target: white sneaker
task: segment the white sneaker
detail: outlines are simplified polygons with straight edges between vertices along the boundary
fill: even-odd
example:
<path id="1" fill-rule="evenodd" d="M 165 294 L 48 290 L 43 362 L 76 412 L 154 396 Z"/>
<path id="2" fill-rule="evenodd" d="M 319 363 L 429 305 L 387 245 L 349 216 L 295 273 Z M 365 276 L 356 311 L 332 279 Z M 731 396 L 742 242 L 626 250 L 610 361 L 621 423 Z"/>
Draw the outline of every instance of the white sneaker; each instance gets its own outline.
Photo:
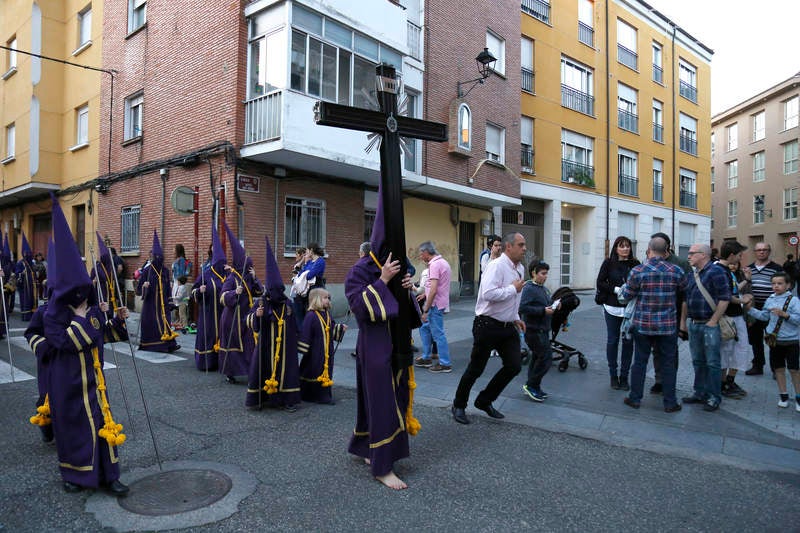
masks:
<path id="1" fill-rule="evenodd" d="M 778 407 L 783 408 L 789 407 L 788 406 L 788 400 L 784 400 L 780 399 L 778 403 Z"/>
<path id="2" fill-rule="evenodd" d="M 799 412 L 800 412 L 800 401 L 797 401 L 796 399 L 796 411 Z"/>

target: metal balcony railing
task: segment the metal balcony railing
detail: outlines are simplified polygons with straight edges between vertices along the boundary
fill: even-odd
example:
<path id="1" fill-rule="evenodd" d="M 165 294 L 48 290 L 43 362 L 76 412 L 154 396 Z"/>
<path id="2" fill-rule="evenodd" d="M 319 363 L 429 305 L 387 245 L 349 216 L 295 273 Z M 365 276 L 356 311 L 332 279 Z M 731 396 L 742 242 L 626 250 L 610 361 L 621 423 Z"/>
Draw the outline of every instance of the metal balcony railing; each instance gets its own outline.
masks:
<path id="1" fill-rule="evenodd" d="M 679 139 L 680 150 L 695 156 L 697 155 L 697 141 L 691 136 L 680 134 Z"/>
<path id="2" fill-rule="evenodd" d="M 629 67 L 634 70 L 638 70 L 638 58 L 637 53 L 633 51 L 618 43 L 618 62 Z"/>
<path id="3" fill-rule="evenodd" d="M 526 13 L 548 24 L 550 23 L 550 4 L 542 0 L 521 0 L 521 6 L 522 12 Z"/>
<path id="4" fill-rule="evenodd" d="M 275 91 L 259 97 L 249 100 L 245 102 L 245 135 L 244 144 L 250 144 L 280 138 L 281 133 L 282 95 L 282 91 Z"/>
<path id="5" fill-rule="evenodd" d="M 407 21 L 407 44 L 410 50 L 411 56 L 416 59 L 421 59 L 421 51 L 420 47 L 421 39 L 421 27 L 411 21 Z"/>
<path id="6" fill-rule="evenodd" d="M 655 64 L 653 64 L 653 81 L 654 81 L 660 84 L 663 84 L 663 68 Z"/>
<path id="7" fill-rule="evenodd" d="M 569 86 L 562 84 L 561 87 L 561 102 L 562 106 L 572 109 L 591 116 L 594 116 L 594 97 L 591 95 L 575 89 Z"/>
<path id="8" fill-rule="evenodd" d="M 663 143 L 663 126 L 662 126 L 658 124 L 654 124 L 653 127 L 653 140 L 659 142 Z"/>
<path id="9" fill-rule="evenodd" d="M 697 102 L 697 88 L 690 84 L 680 80 L 679 92 L 681 96 L 695 103 Z"/>
<path id="10" fill-rule="evenodd" d="M 663 202 L 663 186 L 660 184 L 654 184 L 653 187 L 653 201 L 659 202 Z"/>
<path id="11" fill-rule="evenodd" d="M 572 183 L 588 187 L 595 187 L 594 176 L 594 168 L 591 166 L 583 164 L 570 160 L 562 159 L 562 182 Z"/>
<path id="12" fill-rule="evenodd" d="M 619 174 L 618 185 L 619 193 L 630 196 L 638 196 L 638 179 L 634 176 Z"/>
<path id="13" fill-rule="evenodd" d="M 530 69 L 525 67 L 521 67 L 521 84 L 522 90 L 530 93 L 534 93 L 534 71 Z"/>
<path id="14" fill-rule="evenodd" d="M 522 171 L 533 173 L 534 164 L 534 156 L 533 147 L 525 144 L 521 144 L 521 163 Z"/>
<path id="15" fill-rule="evenodd" d="M 638 133 L 638 116 L 635 114 L 623 109 L 618 109 L 618 124 L 620 128 L 631 132 Z"/>
<path id="16" fill-rule="evenodd" d="M 695 209 L 697 208 L 697 197 L 696 193 L 693 193 L 684 191 L 680 191 L 679 199 L 679 203 L 680 207 L 685 207 Z"/>
<path id="17" fill-rule="evenodd" d="M 584 23 L 579 21 L 578 24 L 578 35 L 579 41 L 591 47 L 594 47 L 594 31 L 592 27 Z"/>

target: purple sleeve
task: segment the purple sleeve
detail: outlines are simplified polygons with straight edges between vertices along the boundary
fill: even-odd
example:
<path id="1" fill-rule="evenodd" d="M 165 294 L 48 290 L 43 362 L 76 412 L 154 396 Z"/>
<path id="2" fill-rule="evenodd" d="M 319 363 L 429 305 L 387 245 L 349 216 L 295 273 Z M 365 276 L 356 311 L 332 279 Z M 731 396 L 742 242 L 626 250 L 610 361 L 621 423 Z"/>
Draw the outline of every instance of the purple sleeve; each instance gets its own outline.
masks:
<path id="1" fill-rule="evenodd" d="M 376 268 L 370 268 L 359 261 L 351 270 L 345 281 L 345 290 L 351 310 L 359 321 L 372 323 L 385 322 L 390 318 L 394 318 L 399 311 L 398 303 L 389 289 L 380 279 Z"/>

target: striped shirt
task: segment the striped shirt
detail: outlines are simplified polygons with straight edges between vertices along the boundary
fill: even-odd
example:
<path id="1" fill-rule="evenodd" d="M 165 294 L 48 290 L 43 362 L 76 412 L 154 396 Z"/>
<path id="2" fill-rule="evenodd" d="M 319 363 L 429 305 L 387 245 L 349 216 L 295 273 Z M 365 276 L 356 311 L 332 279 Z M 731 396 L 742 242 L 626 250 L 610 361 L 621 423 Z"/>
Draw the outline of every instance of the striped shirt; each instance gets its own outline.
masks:
<path id="1" fill-rule="evenodd" d="M 767 299 L 773 292 L 771 284 L 771 279 L 772 275 L 783 270 L 782 266 L 772 261 L 759 268 L 754 262 L 748 266 L 751 272 L 751 288 L 754 302 L 754 306 L 758 309 L 762 309 L 764 304 Z"/>

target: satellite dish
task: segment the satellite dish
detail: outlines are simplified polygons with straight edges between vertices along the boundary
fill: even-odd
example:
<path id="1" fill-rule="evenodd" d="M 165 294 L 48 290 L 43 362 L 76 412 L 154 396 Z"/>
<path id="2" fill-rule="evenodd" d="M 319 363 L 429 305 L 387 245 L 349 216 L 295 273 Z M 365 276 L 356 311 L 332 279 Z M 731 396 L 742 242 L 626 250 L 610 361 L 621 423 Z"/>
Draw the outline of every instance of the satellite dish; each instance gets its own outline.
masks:
<path id="1" fill-rule="evenodd" d="M 179 186 L 171 192 L 170 202 L 175 212 L 181 215 L 190 215 L 194 213 L 194 193 L 193 189 L 187 186 Z"/>

